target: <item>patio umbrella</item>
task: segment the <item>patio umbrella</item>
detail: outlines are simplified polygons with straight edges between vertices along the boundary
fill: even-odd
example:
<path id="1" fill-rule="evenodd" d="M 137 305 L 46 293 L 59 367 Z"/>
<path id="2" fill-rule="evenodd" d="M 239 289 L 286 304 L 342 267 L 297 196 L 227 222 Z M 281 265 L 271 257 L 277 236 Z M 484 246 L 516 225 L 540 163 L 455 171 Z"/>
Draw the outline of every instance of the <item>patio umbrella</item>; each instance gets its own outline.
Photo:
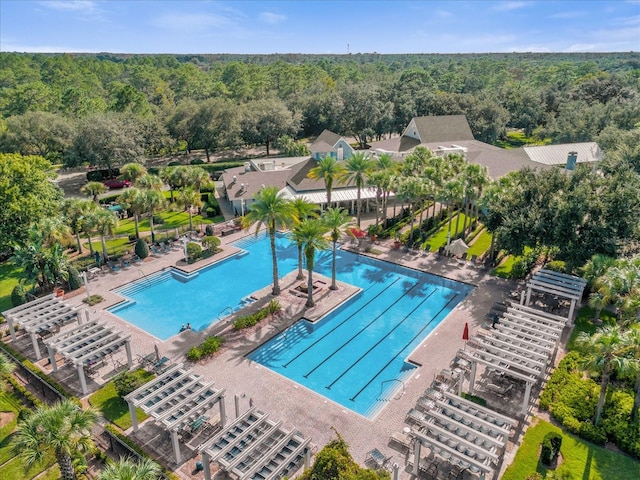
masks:
<path id="1" fill-rule="evenodd" d="M 156 356 L 158 361 L 160 360 L 160 355 L 159 348 L 157 344 L 154 344 L 154 348 Z"/>
<path id="2" fill-rule="evenodd" d="M 447 248 L 447 250 L 450 255 L 456 256 L 460 256 L 467 252 L 469 246 L 461 239 L 455 239 Z"/>
<path id="3" fill-rule="evenodd" d="M 466 343 L 469 339 L 469 327 L 468 322 L 465 322 L 462 338 L 465 342 L 463 349 L 466 349 Z"/>

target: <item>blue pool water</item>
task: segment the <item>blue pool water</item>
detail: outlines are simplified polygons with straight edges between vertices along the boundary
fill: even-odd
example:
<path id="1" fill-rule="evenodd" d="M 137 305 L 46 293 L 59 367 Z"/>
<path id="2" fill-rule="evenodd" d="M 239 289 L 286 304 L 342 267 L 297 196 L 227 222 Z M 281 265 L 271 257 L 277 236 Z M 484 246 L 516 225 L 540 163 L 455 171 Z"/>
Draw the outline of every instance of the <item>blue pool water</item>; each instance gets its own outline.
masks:
<path id="1" fill-rule="evenodd" d="M 315 324 L 302 320 L 269 341 L 250 355 L 251 359 L 336 402 L 362 415 L 371 416 L 395 393 L 415 367 L 404 360 L 471 290 L 472 286 L 339 250 L 336 263 L 338 280 L 357 286 L 362 290 L 350 300 Z M 195 330 L 205 328 L 231 308 L 240 308 L 246 296 L 271 283 L 271 259 L 268 238 L 242 240 L 235 245 L 245 250 L 241 255 L 227 259 L 189 276 L 169 270 L 149 279 L 139 281 L 120 289 L 120 293 L 131 300 L 111 309 L 114 313 L 160 338 L 165 339 L 177 333 L 181 324 L 189 322 Z M 297 268 L 297 251 L 283 235 L 277 238 L 279 272 L 282 277 Z M 331 277 L 331 251 L 318 253 L 315 271 Z"/>

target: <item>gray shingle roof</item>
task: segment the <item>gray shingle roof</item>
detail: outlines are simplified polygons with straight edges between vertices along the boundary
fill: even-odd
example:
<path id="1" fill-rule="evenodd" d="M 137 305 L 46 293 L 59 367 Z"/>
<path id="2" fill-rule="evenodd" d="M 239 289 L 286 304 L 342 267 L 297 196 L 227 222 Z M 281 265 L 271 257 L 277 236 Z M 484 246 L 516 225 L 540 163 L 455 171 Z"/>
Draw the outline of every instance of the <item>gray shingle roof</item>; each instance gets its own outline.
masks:
<path id="1" fill-rule="evenodd" d="M 469 140 L 475 140 L 465 115 L 445 115 L 443 116 L 432 116 L 414 117 L 413 120 L 417 128 L 421 143 L 442 142 Z"/>
<path id="2" fill-rule="evenodd" d="M 324 142 L 333 147 L 342 137 L 339 135 L 326 129 L 316 138 L 317 139 L 313 142 L 312 146 L 319 142 Z"/>

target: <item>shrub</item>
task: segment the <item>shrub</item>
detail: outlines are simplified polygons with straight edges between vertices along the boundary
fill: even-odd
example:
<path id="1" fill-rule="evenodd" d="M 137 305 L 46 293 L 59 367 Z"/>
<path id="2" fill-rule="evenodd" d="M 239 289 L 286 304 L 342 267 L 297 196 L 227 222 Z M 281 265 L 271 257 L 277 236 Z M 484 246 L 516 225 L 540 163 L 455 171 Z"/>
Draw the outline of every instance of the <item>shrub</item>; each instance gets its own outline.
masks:
<path id="1" fill-rule="evenodd" d="M 120 397 L 124 397 L 135 390 L 140 386 L 140 382 L 137 376 L 128 371 L 126 371 L 117 375 L 114 379 L 114 386 L 117 392 Z"/>
<path id="2" fill-rule="evenodd" d="M 209 224 L 208 223 L 205 227 L 205 235 L 208 236 L 212 236 L 216 233 L 215 232 L 213 225 Z"/>
<path id="3" fill-rule="evenodd" d="M 196 261 L 200 256 L 202 252 L 202 249 L 200 245 L 194 242 L 189 242 L 186 247 L 187 251 L 188 262 L 191 263 Z"/>
<path id="4" fill-rule="evenodd" d="M 202 344 L 193 347 L 187 352 L 186 356 L 189 361 L 197 361 L 205 357 L 212 355 L 217 352 L 225 341 L 223 337 L 213 336 L 208 336 Z"/>
<path id="5" fill-rule="evenodd" d="M 26 292 L 23 285 L 19 283 L 13 288 L 11 295 L 11 301 L 13 306 L 15 307 L 23 304 L 27 302 Z"/>
<path id="6" fill-rule="evenodd" d="M 274 314 L 281 310 L 281 306 L 279 302 L 274 299 L 265 307 L 252 314 L 240 317 L 235 320 L 233 325 L 235 330 L 239 330 L 252 327 L 262 320 L 270 315 Z"/>
<path id="7" fill-rule="evenodd" d="M 548 432 L 543 439 L 540 457 L 541 462 L 546 465 L 551 465 L 559 453 L 562 442 L 562 437 L 559 433 L 555 432 Z"/>
<path id="8" fill-rule="evenodd" d="M 164 219 L 160 216 L 156 215 L 153 216 L 153 221 L 154 225 L 160 225 L 164 223 Z"/>
<path id="9" fill-rule="evenodd" d="M 77 269 L 73 267 L 69 267 L 68 272 L 69 277 L 68 278 L 68 285 L 70 290 L 77 290 L 82 285 L 82 281 L 79 273 Z"/>
<path id="10" fill-rule="evenodd" d="M 198 158 L 194 158 L 196 159 L 192 159 L 190 162 L 191 165 L 203 165 L 205 163 L 202 159 Z"/>
<path id="11" fill-rule="evenodd" d="M 101 295 L 95 294 L 94 294 L 89 297 L 85 297 L 82 301 L 90 306 L 96 305 L 97 304 L 103 301 L 104 299 Z"/>
<path id="12" fill-rule="evenodd" d="M 559 260 L 555 260 L 546 264 L 545 267 L 546 269 L 561 273 L 566 273 L 566 263 L 563 261 Z"/>
<path id="13" fill-rule="evenodd" d="M 221 240 L 216 236 L 212 235 L 208 235 L 204 237 L 203 236 L 202 243 L 203 247 L 207 248 L 206 249 L 215 251 L 220 244 L 221 244 Z"/>
<path id="14" fill-rule="evenodd" d="M 136 234 L 135 236 L 135 232 L 134 234 L 129 234 L 128 237 L 129 242 L 135 242 L 137 239 Z"/>
<path id="15" fill-rule="evenodd" d="M 143 239 L 139 239 L 136 243 L 134 249 L 135 254 L 141 259 L 144 259 L 148 257 L 149 253 L 149 248 L 147 244 Z"/>
<path id="16" fill-rule="evenodd" d="M 170 162 L 166 165 L 170 167 L 173 166 L 178 166 L 183 164 L 179 161 L 172 161 Z"/>

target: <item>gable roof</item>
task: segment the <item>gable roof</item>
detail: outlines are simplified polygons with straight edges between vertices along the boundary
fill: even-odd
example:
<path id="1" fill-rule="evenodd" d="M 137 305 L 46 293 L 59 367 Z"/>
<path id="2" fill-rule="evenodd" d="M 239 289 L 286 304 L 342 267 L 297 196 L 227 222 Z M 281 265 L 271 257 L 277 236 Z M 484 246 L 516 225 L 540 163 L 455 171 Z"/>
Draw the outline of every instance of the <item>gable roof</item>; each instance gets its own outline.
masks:
<path id="1" fill-rule="evenodd" d="M 320 152 L 318 153 L 330 152 L 334 149 L 333 145 L 331 145 L 326 142 L 321 140 L 319 142 L 318 140 L 312 144 L 309 148 L 309 150 L 313 153 L 315 153 Z"/>
<path id="2" fill-rule="evenodd" d="M 403 136 L 414 137 L 413 132 L 408 131 L 414 124 L 421 144 L 435 142 L 443 142 L 467 140 L 475 140 L 465 115 L 444 115 L 442 116 L 430 116 L 414 117 L 409 125 L 403 133 Z"/>
<path id="3" fill-rule="evenodd" d="M 316 138 L 316 140 L 312 143 L 312 147 L 320 142 L 324 142 L 333 148 L 335 145 L 342 137 L 339 135 L 326 129 Z"/>
<path id="4" fill-rule="evenodd" d="M 554 145 L 536 146 L 528 146 L 522 147 L 523 151 L 530 160 L 537 163 L 547 165 L 565 165 L 570 152 L 577 152 L 577 163 L 588 163 L 599 162 L 602 157 L 602 152 L 596 142 L 583 142 L 581 143 L 574 143 Z"/>

